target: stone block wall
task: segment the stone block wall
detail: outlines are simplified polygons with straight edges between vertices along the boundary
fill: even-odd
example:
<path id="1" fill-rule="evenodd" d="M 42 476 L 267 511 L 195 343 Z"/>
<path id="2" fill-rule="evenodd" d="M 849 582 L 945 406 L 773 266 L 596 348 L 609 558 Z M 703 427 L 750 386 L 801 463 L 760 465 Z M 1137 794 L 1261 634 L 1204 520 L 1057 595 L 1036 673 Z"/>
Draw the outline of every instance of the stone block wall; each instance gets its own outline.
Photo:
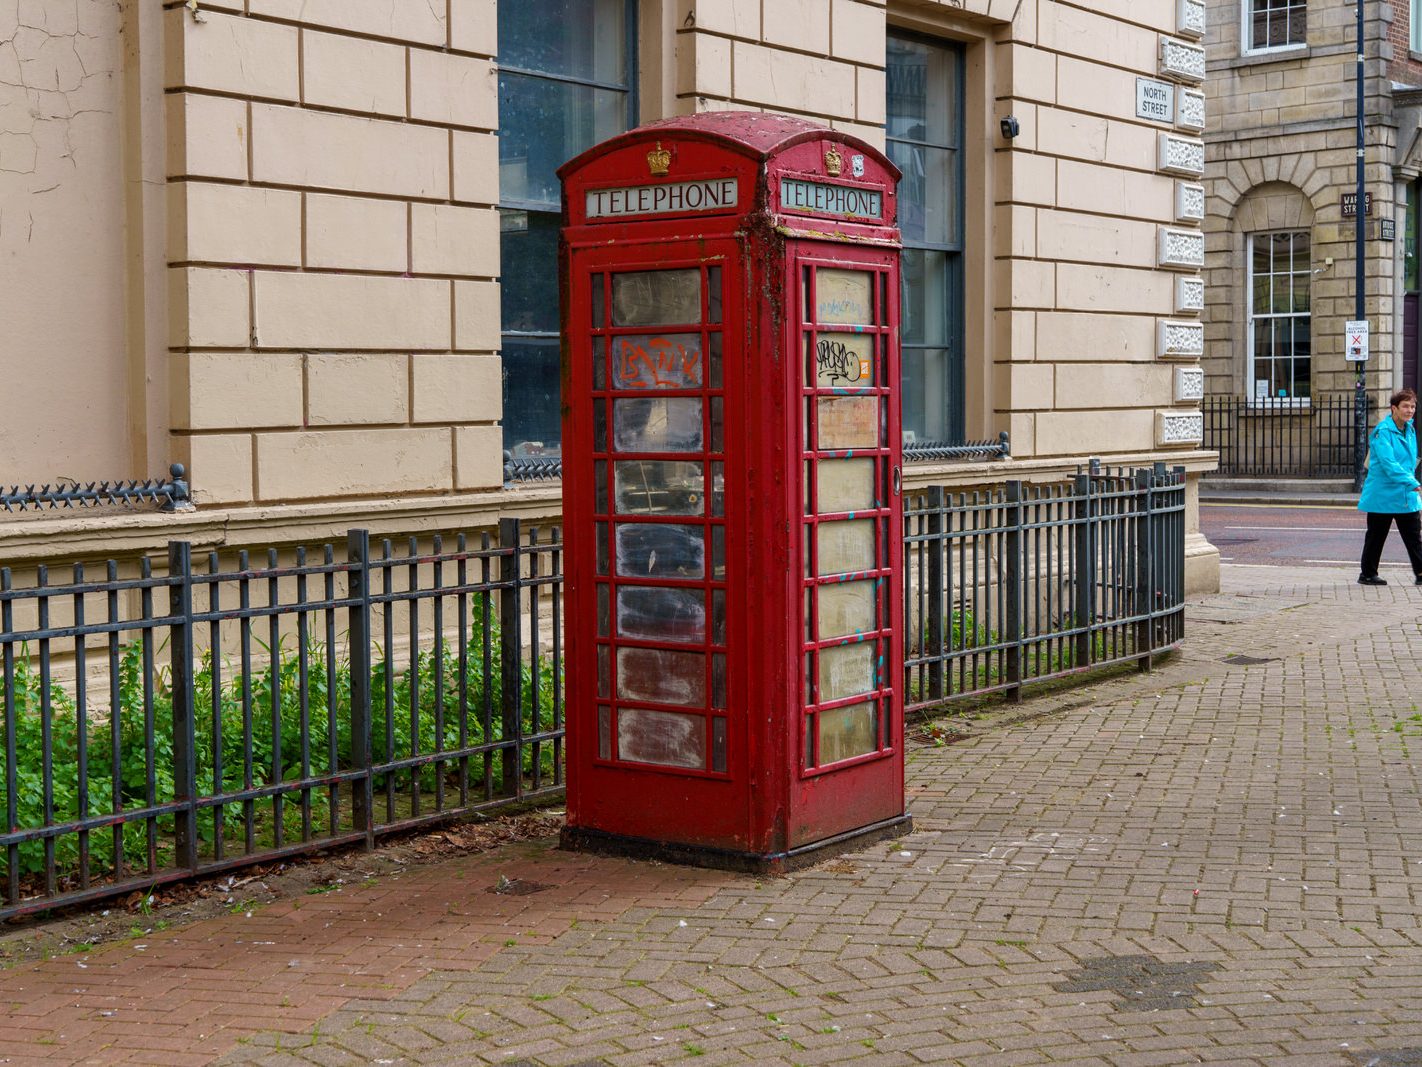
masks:
<path id="1" fill-rule="evenodd" d="M 1135 108 L 1137 78 L 1165 79 L 1198 98 L 1203 65 L 1193 28 L 1204 10 L 1178 0 L 1117 0 L 1088 4 L 1051 0 L 934 0 L 885 5 L 877 0 L 685 0 L 677 96 L 686 110 L 743 105 L 829 118 L 834 126 L 883 145 L 885 23 L 966 45 L 966 299 L 968 436 L 982 438 L 1008 428 L 1017 458 L 1132 453 L 1199 444 L 1199 411 L 1191 394 L 1177 396 L 1175 364 L 1196 360 L 1199 348 L 1162 353 L 1162 324 L 1173 323 L 1193 338 L 1200 332 L 1191 310 L 1177 308 L 1177 277 L 1194 275 L 1202 260 L 1162 261 L 1164 231 L 1180 228 L 1198 245 L 1199 218 L 1177 214 L 1179 187 L 1199 178 L 1163 171 L 1160 136 L 1167 133 L 1200 155 L 1199 131 L 1140 119 Z M 1200 67 L 1194 74 L 1164 70 L 1165 44 Z M 1023 132 L 1009 144 L 998 131 L 998 120 L 1014 114 Z"/>
<path id="2" fill-rule="evenodd" d="M 1352 389 L 1355 373 L 1342 357 L 1344 323 L 1354 317 L 1355 228 L 1353 218 L 1343 216 L 1342 197 L 1355 191 L 1356 143 L 1355 114 L 1356 10 L 1348 5 L 1309 5 L 1306 47 L 1257 55 L 1241 53 L 1239 0 L 1209 0 L 1209 107 L 1207 193 L 1206 389 L 1210 395 L 1243 396 L 1247 380 L 1246 237 L 1253 232 L 1297 228 L 1311 232 L 1313 391 L 1317 393 Z M 1367 366 L 1367 386 L 1376 394 L 1393 388 L 1398 322 L 1395 305 L 1398 242 L 1379 240 L 1379 220 L 1397 218 L 1393 168 L 1398 131 L 1392 115 L 1387 38 L 1396 23 L 1392 0 L 1372 0 L 1365 10 L 1367 156 L 1364 178 L 1374 206 L 1366 220 L 1365 283 L 1367 315 L 1372 325 L 1372 357 Z"/>
<path id="3" fill-rule="evenodd" d="M 189 463 L 199 504 L 243 504 L 494 488 L 501 484 L 498 276 L 496 14 L 494 0 L 459 0 L 437 5 L 378 0 L 204 0 L 197 11 L 172 3 L 163 14 L 168 118 L 168 232 L 171 422 L 177 457 Z"/>
<path id="4" fill-rule="evenodd" d="M 726 108 L 765 110 L 812 116 L 882 147 L 885 116 L 886 25 L 884 0 L 680 0 L 684 11 L 676 31 L 677 62 L 675 92 L 679 114 Z"/>

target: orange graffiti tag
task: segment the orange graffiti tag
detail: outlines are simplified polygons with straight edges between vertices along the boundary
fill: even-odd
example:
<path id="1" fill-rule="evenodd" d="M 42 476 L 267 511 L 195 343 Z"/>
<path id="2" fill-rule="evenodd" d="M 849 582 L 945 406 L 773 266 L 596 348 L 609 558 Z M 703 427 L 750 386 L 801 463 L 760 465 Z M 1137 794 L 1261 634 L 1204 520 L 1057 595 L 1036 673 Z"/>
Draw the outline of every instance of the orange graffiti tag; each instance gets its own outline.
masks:
<path id="1" fill-rule="evenodd" d="M 618 346 L 618 358 L 616 362 L 617 387 L 627 389 L 694 388 L 701 386 L 702 372 L 702 354 L 699 348 L 689 348 L 680 342 L 661 337 L 644 338 L 622 338 Z"/>

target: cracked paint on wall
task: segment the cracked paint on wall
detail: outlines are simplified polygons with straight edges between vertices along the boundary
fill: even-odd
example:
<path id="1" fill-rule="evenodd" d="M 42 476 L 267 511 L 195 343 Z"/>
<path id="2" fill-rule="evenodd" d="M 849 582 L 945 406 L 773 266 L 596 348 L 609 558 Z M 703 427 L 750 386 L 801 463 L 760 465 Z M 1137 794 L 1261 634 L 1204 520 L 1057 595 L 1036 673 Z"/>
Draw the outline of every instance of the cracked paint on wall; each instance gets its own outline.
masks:
<path id="1" fill-rule="evenodd" d="M 122 7 L 116 0 L 0 0 L 0 312 L 3 318 L 8 391 L 44 402 L 13 406 L 0 428 L 0 480 L 119 476 L 124 455 L 124 329 L 123 72 Z M 57 424 L 54 404 L 62 399 L 70 427 Z M 76 423 L 86 427 L 83 435 L 72 433 Z"/>

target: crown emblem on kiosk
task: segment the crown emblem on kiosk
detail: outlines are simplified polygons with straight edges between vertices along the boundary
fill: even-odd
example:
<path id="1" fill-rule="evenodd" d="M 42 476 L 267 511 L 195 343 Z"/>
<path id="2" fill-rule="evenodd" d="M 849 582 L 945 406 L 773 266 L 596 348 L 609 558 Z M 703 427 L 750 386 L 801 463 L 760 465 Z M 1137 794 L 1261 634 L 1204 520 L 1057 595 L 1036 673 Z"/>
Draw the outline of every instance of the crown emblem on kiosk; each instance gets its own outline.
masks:
<path id="1" fill-rule="evenodd" d="M 671 161 L 671 151 L 662 148 L 658 140 L 655 148 L 648 152 L 646 156 L 650 171 L 653 176 L 660 176 L 668 174 Z"/>
<path id="2" fill-rule="evenodd" d="M 826 172 L 830 176 L 840 176 L 843 164 L 843 156 L 833 145 L 825 154 L 824 160 Z"/>

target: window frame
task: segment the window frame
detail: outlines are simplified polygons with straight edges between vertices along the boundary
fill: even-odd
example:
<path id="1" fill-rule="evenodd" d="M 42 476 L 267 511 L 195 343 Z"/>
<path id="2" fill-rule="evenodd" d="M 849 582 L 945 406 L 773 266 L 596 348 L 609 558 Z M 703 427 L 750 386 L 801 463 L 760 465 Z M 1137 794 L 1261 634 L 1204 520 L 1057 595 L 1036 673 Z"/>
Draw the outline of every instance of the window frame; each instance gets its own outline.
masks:
<path id="1" fill-rule="evenodd" d="M 1312 258 L 1313 242 L 1311 229 L 1280 229 L 1255 231 L 1245 234 L 1245 282 L 1244 286 L 1245 316 L 1245 397 L 1247 408 L 1254 409 L 1307 408 L 1311 406 L 1313 377 L 1312 372 L 1312 306 Z M 1267 396 L 1262 403 L 1256 395 L 1255 358 L 1255 319 L 1307 319 L 1310 326 L 1310 351 L 1307 357 L 1310 364 L 1310 395 L 1305 397 L 1291 396 L 1287 397 Z M 1308 265 L 1302 273 L 1308 280 L 1308 310 L 1301 312 L 1256 312 L 1254 308 L 1254 247 L 1257 239 L 1277 236 L 1281 234 L 1307 237 L 1309 249 Z M 1287 359 L 1291 365 L 1301 358 L 1291 353 Z M 1270 357 L 1274 363 L 1283 362 L 1282 357 Z M 1299 272 L 1291 269 L 1289 277 L 1297 277 Z M 1291 259 L 1295 252 L 1291 246 Z"/>
<path id="2" fill-rule="evenodd" d="M 952 151 L 956 173 L 957 200 L 948 208 L 955 213 L 954 226 L 956 241 L 943 242 L 903 240 L 903 249 L 942 253 L 945 258 L 943 275 L 944 341 L 941 345 L 911 343 L 900 337 L 900 384 L 907 392 L 908 353 L 913 350 L 943 348 L 949 361 L 957 358 L 956 385 L 950 384 L 941 398 L 940 414 L 946 429 L 942 439 L 915 438 L 914 446 L 966 444 L 967 358 L 966 354 L 965 261 L 967 254 L 967 169 L 968 133 L 966 120 L 967 98 L 967 45 L 962 41 L 908 30 L 891 24 L 886 35 L 886 81 L 888 41 L 894 38 L 938 49 L 954 55 L 955 77 L 953 112 L 950 121 L 954 136 L 951 145 L 889 136 L 886 114 L 885 151 L 889 155 L 892 142 Z M 907 319 L 907 272 L 905 268 L 900 288 L 900 321 Z M 901 184 L 900 213 L 905 203 Z M 906 453 L 905 460 L 911 462 L 912 456 Z"/>
<path id="3" fill-rule="evenodd" d="M 560 332 L 556 327 L 551 330 L 509 329 L 509 316 L 503 314 L 506 268 L 504 241 L 504 219 L 515 214 L 549 216 L 560 222 L 562 213 L 561 193 L 558 202 L 551 205 L 544 202 L 505 196 L 500 177 L 495 209 L 500 216 L 500 318 L 499 351 L 502 385 L 501 445 L 506 453 L 521 442 L 509 437 L 509 378 L 511 369 L 506 357 L 509 342 L 560 345 Z M 496 56 L 493 67 L 496 78 L 501 80 L 504 74 L 626 94 L 623 132 L 637 125 L 640 106 L 639 28 L 641 12 L 640 0 L 621 0 L 625 29 L 626 85 L 591 77 L 586 78 L 504 62 Z M 556 256 L 544 277 L 552 284 L 551 303 L 556 312 L 559 300 Z M 497 142 L 504 132 L 503 115 L 494 134 Z M 551 456 L 538 459 L 539 463 L 550 464 L 557 462 Z M 560 439 L 557 451 L 561 457 L 562 443 Z"/>
<path id="4" fill-rule="evenodd" d="M 1266 0 L 1241 0 L 1240 9 L 1240 53 L 1245 56 L 1264 55 L 1291 52 L 1308 48 L 1308 9 L 1307 0 L 1288 0 L 1286 7 L 1300 6 L 1303 23 L 1302 40 L 1279 45 L 1255 45 L 1253 41 L 1253 17 L 1255 5 Z M 1411 0 L 1415 5 L 1419 0 Z"/>
<path id="5" fill-rule="evenodd" d="M 1413 53 L 1422 53 L 1422 0 L 1410 0 L 1409 7 L 1410 22 L 1409 27 L 1409 50 Z"/>

